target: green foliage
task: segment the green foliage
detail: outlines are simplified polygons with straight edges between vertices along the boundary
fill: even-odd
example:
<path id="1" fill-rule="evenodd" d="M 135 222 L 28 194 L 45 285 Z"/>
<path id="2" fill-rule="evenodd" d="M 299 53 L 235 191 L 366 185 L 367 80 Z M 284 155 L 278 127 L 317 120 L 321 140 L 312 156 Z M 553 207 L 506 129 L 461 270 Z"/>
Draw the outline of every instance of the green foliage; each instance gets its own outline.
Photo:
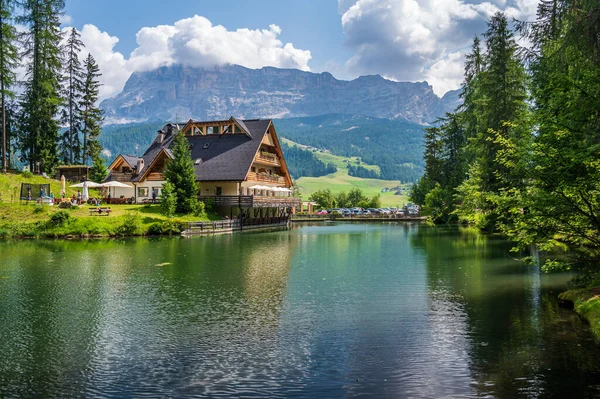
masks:
<path id="1" fill-rule="evenodd" d="M 49 222 L 50 226 L 57 227 L 59 227 L 69 223 L 71 219 L 71 215 L 68 211 L 64 210 L 60 210 L 60 211 L 54 213 L 50 218 Z"/>
<path id="2" fill-rule="evenodd" d="M 191 211 L 190 213 L 195 216 L 200 217 L 206 216 L 206 208 L 204 202 L 200 202 L 197 198 L 190 198 L 189 201 L 190 201 L 189 208 Z"/>
<path id="3" fill-rule="evenodd" d="M 176 209 L 178 213 L 188 214 L 197 211 L 198 203 L 198 187 L 196 184 L 195 172 L 188 141 L 182 134 L 178 134 L 175 138 L 171 150 L 173 154 L 173 159 L 168 162 L 165 174 L 165 179 L 173 185 L 176 196 Z"/>
<path id="4" fill-rule="evenodd" d="M 19 52 L 17 46 L 17 39 L 18 33 L 14 25 L 14 18 L 13 14 L 17 3 L 15 0 L 0 0 L 0 70 L 0 89 L 1 103 L 4 110 L 0 110 L 3 116 L 1 130 L 0 152 L 3 156 L 0 164 L 0 168 L 4 174 L 8 166 L 9 161 L 11 137 L 12 135 L 10 126 L 11 112 L 7 112 L 7 101 L 15 96 L 13 89 L 17 81 L 15 70 L 20 65 Z"/>
<path id="5" fill-rule="evenodd" d="M 59 149 L 61 153 L 61 160 L 63 164 L 77 164 L 81 163 L 81 154 L 82 146 L 79 134 L 82 126 L 81 109 L 80 105 L 82 94 L 84 73 L 79 58 L 79 54 L 84 45 L 77 30 L 73 27 L 69 34 L 65 47 L 65 57 L 66 61 L 63 94 L 65 98 L 65 103 L 62 112 L 61 120 L 62 124 L 67 126 L 60 137 Z"/>
<path id="6" fill-rule="evenodd" d="M 281 146 L 285 159 L 288 168 L 292 177 L 295 179 L 306 176 L 311 177 L 318 177 L 337 172 L 337 168 L 332 164 L 326 164 L 320 160 L 310 151 L 304 150 L 296 146 L 289 146 L 282 142 Z"/>
<path id="7" fill-rule="evenodd" d="M 308 200 L 318 203 L 319 207 L 325 209 L 334 207 L 334 197 L 330 189 L 323 190 L 319 190 L 312 193 Z"/>
<path id="8" fill-rule="evenodd" d="M 175 189 L 172 183 L 168 182 L 163 185 L 160 200 L 160 205 L 161 213 L 168 218 L 172 218 L 175 214 L 176 210 L 177 198 L 175 193 Z"/>
<path id="9" fill-rule="evenodd" d="M 128 213 L 123 217 L 123 221 L 115 228 L 115 234 L 121 236 L 132 236 L 138 234 L 141 230 L 141 222 L 140 217 L 136 214 L 132 213 Z"/>
<path id="10" fill-rule="evenodd" d="M 60 84 L 62 77 L 62 59 L 61 48 L 62 34 L 60 28 L 60 17 L 64 4 L 64 0 L 24 0 L 21 5 L 24 14 L 18 21 L 28 29 L 23 35 L 24 57 L 28 62 L 26 66 L 26 73 L 21 100 L 21 135 L 19 139 L 21 154 L 29 163 L 31 170 L 37 170 L 38 165 L 41 172 L 51 173 L 58 163 L 57 148 L 59 129 L 59 124 L 56 118 L 62 101 L 60 93 Z"/>
<path id="11" fill-rule="evenodd" d="M 82 162 L 86 165 L 89 159 L 94 160 L 99 159 L 102 149 L 99 141 L 99 137 L 101 132 L 101 126 L 104 118 L 103 111 L 99 109 L 97 105 L 100 87 L 99 78 L 101 75 L 99 68 L 93 56 L 90 53 L 84 62 L 84 75 L 81 100 L 81 117 L 83 140 Z"/>
<path id="12" fill-rule="evenodd" d="M 430 215 L 431 219 L 434 223 L 447 223 L 451 218 L 452 209 L 451 205 L 452 201 L 452 192 L 447 188 L 445 189 L 441 187 L 439 183 L 436 183 L 435 187 L 427 193 L 424 203 L 424 210 Z"/>
<path id="13" fill-rule="evenodd" d="M 92 166 L 89 172 L 89 178 L 93 181 L 97 183 L 101 183 L 105 180 L 108 175 L 108 169 L 105 164 L 103 159 L 99 156 L 96 156 L 93 160 Z"/>
<path id="14" fill-rule="evenodd" d="M 179 235 L 184 229 L 184 225 L 179 222 L 171 220 L 167 220 L 169 221 L 159 222 L 155 223 L 149 226 L 148 230 L 148 234 L 153 235 Z"/>
<path id="15" fill-rule="evenodd" d="M 22 171 L 22 177 L 28 179 L 32 178 L 34 176 L 32 172 L 28 171 L 24 171 L 23 173 Z"/>
<path id="16" fill-rule="evenodd" d="M 46 208 L 42 205 L 40 204 L 36 204 L 35 206 L 34 204 L 33 213 L 36 214 L 40 214 L 46 212 Z"/>

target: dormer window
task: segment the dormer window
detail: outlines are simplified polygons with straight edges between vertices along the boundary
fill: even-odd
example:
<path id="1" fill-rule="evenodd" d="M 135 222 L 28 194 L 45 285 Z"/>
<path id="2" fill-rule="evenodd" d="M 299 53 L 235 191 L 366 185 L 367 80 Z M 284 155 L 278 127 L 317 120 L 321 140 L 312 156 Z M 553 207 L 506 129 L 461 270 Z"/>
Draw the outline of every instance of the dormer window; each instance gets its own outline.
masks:
<path id="1" fill-rule="evenodd" d="M 207 129 L 207 133 L 208 135 L 213 134 L 219 134 L 219 126 L 217 125 L 215 126 L 208 126 Z"/>
<path id="2" fill-rule="evenodd" d="M 234 124 L 234 133 L 239 134 L 237 133 L 242 133 L 242 129 L 236 124 Z"/>

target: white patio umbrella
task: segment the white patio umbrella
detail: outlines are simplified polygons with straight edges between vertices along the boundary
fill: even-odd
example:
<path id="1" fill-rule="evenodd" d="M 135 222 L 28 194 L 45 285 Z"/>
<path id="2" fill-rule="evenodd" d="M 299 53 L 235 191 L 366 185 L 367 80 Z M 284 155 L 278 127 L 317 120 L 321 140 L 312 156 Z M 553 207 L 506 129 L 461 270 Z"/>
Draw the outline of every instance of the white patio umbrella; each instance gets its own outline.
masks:
<path id="1" fill-rule="evenodd" d="M 69 186 L 72 188 L 83 188 L 85 184 L 88 188 L 96 188 L 101 186 L 100 184 L 90 181 L 84 181 L 84 182 Z"/>
<path id="2" fill-rule="evenodd" d="M 108 181 L 110 182 L 103 183 L 98 186 L 102 187 L 109 188 L 110 191 L 111 186 L 113 189 L 113 193 L 112 197 L 114 198 L 116 197 L 114 188 L 132 188 L 134 187 L 117 181 Z"/>

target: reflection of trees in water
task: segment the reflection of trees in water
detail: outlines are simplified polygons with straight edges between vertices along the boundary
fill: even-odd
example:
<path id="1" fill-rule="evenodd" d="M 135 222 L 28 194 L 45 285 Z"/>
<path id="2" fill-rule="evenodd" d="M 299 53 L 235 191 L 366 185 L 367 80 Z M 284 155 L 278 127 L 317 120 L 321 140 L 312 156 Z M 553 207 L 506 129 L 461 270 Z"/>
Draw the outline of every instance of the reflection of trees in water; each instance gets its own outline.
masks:
<path id="1" fill-rule="evenodd" d="M 598 347 L 592 343 L 589 334 L 572 315 L 558 308 L 555 290 L 564 284 L 566 277 L 539 275 L 539 270 L 530 270 L 521 263 L 514 261 L 509 251 L 512 245 L 500 239 L 456 228 L 424 228 L 412 237 L 412 245 L 424 251 L 427 258 L 427 270 L 432 310 L 455 307 L 462 311 L 450 314 L 451 320 L 441 320 L 441 327 L 447 322 L 455 326 L 461 319 L 464 324 L 455 334 L 464 335 L 472 374 L 476 381 L 475 388 L 479 394 L 492 394 L 498 397 L 536 396 L 547 391 L 557 397 L 580 397 L 593 391 L 589 384 L 594 380 L 598 385 L 598 366 L 594 359 L 599 355 Z"/>

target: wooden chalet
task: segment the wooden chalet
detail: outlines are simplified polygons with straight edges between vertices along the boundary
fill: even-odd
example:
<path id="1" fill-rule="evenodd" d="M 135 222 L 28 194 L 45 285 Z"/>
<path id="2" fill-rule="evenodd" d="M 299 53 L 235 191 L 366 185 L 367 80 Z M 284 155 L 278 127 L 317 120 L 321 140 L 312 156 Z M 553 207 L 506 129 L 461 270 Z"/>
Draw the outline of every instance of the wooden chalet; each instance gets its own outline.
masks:
<path id="1" fill-rule="evenodd" d="M 197 180 L 199 187 L 199 199 L 216 205 L 221 212 L 232 217 L 241 213 L 248 217 L 267 217 L 289 212 L 300 205 L 299 199 L 292 197 L 292 182 L 272 120 L 268 119 L 240 120 L 233 117 L 227 120 L 211 121 L 189 121 L 182 127 L 172 124 L 167 125 L 161 129 L 153 142 L 142 157 L 119 155 L 109 167 L 110 173 L 106 181 L 117 181 L 130 185 L 130 188 L 117 188 L 111 201 L 118 202 L 131 199 L 137 203 L 152 201 L 154 191 L 158 199 L 164 181 L 164 171 L 168 162 L 172 157 L 170 147 L 176 134 L 183 134 L 189 142 Z"/>

